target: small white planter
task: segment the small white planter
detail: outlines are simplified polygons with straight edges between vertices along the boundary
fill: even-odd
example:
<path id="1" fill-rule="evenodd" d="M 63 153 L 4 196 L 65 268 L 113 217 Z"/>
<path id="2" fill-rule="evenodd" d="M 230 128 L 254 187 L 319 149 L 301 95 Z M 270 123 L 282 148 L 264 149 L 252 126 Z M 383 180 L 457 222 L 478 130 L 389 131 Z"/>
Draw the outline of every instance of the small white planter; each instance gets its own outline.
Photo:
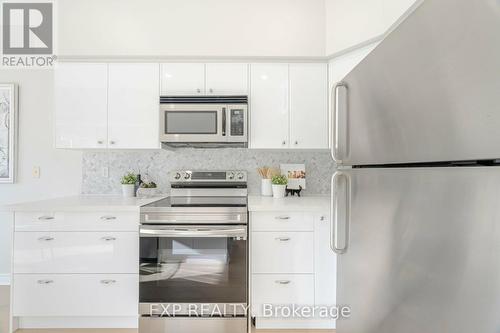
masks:
<path id="1" fill-rule="evenodd" d="M 274 185 L 273 183 L 272 187 L 273 197 L 276 198 L 283 198 L 285 197 L 285 193 L 286 185 Z"/>
<path id="2" fill-rule="evenodd" d="M 264 196 L 273 196 L 272 183 L 271 179 L 262 179 L 261 182 L 261 195 Z"/>
<path id="3" fill-rule="evenodd" d="M 135 197 L 135 185 L 133 184 L 122 184 L 122 189 L 123 197 Z"/>

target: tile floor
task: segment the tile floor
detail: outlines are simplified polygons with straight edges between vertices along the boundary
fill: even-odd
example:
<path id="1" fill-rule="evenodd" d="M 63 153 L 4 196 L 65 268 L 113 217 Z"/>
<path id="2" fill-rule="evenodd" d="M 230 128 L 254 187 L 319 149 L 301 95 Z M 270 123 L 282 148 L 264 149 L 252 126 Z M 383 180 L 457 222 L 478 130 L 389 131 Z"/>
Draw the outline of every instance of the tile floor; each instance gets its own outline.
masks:
<path id="1" fill-rule="evenodd" d="M 133 329 L 43 329 L 35 330 L 32 329 L 28 330 L 19 330 L 15 333 L 137 333 L 137 330 Z M 0 333 L 7 333 L 9 324 L 9 286 L 0 286 Z M 259 330 L 258 333 L 333 333 L 336 331 L 326 330 L 275 330 L 269 331 Z M 257 333 L 257 331 L 253 332 Z"/>

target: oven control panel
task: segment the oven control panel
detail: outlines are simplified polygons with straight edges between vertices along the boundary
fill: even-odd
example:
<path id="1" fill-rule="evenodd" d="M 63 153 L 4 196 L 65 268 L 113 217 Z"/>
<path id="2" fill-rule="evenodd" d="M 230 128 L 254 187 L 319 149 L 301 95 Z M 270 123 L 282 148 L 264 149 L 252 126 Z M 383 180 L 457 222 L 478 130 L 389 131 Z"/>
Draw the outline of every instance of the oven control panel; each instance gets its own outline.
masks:
<path id="1" fill-rule="evenodd" d="M 170 182 L 174 183 L 185 182 L 247 182 L 247 172 L 240 170 L 214 171 L 201 171 L 181 170 L 170 172 Z"/>

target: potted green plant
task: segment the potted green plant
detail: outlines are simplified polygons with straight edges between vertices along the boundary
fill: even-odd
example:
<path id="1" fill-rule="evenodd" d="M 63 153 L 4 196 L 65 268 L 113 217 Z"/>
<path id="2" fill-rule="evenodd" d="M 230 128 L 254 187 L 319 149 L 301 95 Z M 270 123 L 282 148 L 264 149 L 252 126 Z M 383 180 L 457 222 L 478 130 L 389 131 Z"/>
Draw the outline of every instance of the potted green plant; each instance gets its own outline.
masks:
<path id="1" fill-rule="evenodd" d="M 157 194 L 156 192 L 157 186 L 155 182 L 152 181 L 148 182 L 142 182 L 137 192 L 137 195 L 140 197 L 152 197 L 156 195 Z"/>
<path id="2" fill-rule="evenodd" d="M 284 198 L 285 194 L 286 184 L 287 186 L 288 181 L 287 177 L 283 175 L 276 175 L 272 177 L 272 185 L 273 197 L 276 198 Z"/>
<path id="3" fill-rule="evenodd" d="M 131 172 L 129 172 L 123 176 L 121 180 L 123 196 L 126 197 L 134 197 L 135 195 L 135 185 L 137 181 L 137 175 Z"/>

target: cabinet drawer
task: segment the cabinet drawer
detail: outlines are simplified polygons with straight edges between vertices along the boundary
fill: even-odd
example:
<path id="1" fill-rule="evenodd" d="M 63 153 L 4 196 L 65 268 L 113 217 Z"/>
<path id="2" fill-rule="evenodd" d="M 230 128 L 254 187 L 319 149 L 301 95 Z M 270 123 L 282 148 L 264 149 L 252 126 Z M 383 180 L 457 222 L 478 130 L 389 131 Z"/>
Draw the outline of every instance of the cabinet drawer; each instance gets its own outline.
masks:
<path id="1" fill-rule="evenodd" d="M 263 304 L 280 305 L 314 305 L 314 274 L 252 274 L 252 314 L 258 316 L 262 314 Z"/>
<path id="2" fill-rule="evenodd" d="M 314 227 L 314 214 L 310 213 L 300 212 L 253 212 L 251 215 L 251 230 L 254 231 L 313 231 Z"/>
<path id="3" fill-rule="evenodd" d="M 13 284 L 13 316 L 136 316 L 138 312 L 138 274 L 125 274 L 117 275 L 109 274 L 89 275 L 85 274 L 69 275 L 64 274 L 52 275 L 15 274 Z"/>
<path id="4" fill-rule="evenodd" d="M 313 262 L 314 238 L 312 232 L 252 232 L 251 237 L 252 247 L 251 251 L 252 255 L 252 273 L 313 273 L 314 268 Z"/>
<path id="5" fill-rule="evenodd" d="M 15 231 L 138 231 L 139 219 L 139 213 L 131 212 L 17 212 L 15 215 Z"/>
<path id="6" fill-rule="evenodd" d="M 14 250 L 13 269 L 14 273 L 138 273 L 139 234 L 135 232 L 16 232 L 14 236 Z"/>

